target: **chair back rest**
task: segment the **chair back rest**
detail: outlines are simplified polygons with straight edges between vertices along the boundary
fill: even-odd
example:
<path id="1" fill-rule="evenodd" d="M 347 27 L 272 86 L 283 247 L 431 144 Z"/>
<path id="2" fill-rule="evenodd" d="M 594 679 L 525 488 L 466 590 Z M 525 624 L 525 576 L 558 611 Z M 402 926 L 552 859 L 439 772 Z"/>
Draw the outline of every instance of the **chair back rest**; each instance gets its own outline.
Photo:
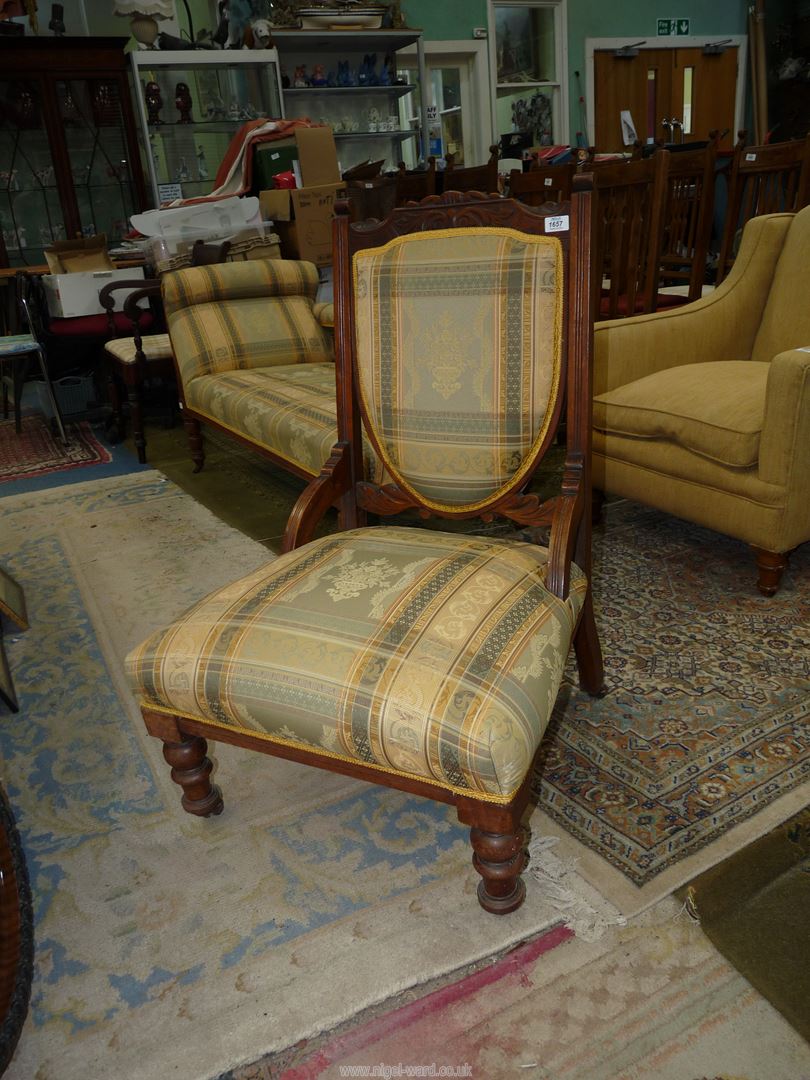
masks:
<path id="1" fill-rule="evenodd" d="M 398 494 L 408 503 L 446 516 L 482 514 L 524 486 L 555 433 L 571 367 L 566 350 L 576 341 L 578 385 L 568 384 L 568 392 L 579 401 L 583 381 L 589 385 L 588 258 L 570 254 L 573 243 L 583 243 L 581 204 L 556 207 L 554 215 L 540 214 L 512 200 L 448 194 L 393 213 L 386 221 L 364 230 L 337 219 L 336 275 L 338 387 L 351 383 L 358 399 L 349 411 L 347 439 L 357 445 L 360 419 Z M 578 425 L 575 437 L 587 440 L 586 425 Z"/>
<path id="2" fill-rule="evenodd" d="M 715 176 L 717 149 L 715 141 L 711 141 L 700 148 L 672 153 L 669 159 L 662 242 L 660 285 L 687 284 L 689 288 L 688 297 L 690 301 L 700 297 L 705 279 L 706 264 L 713 220 Z"/>
<path id="3" fill-rule="evenodd" d="M 162 294 L 168 329 L 180 379 L 185 384 L 196 376 L 231 370 L 308 362 L 321 362 L 333 359 L 331 336 L 318 323 L 313 314 L 313 305 L 318 285 L 318 272 L 314 264 L 302 261 L 266 259 L 195 267 L 165 272 L 161 280 Z"/>
<path id="4" fill-rule="evenodd" d="M 573 162 L 564 164 L 541 166 L 536 167 L 527 172 L 512 170 L 509 176 L 509 195 L 528 205 L 537 207 L 549 202 L 559 202 L 568 201 L 571 197 L 573 180 L 576 170 L 576 166 Z"/>
<path id="5" fill-rule="evenodd" d="M 668 151 L 660 150 L 648 159 L 601 165 L 593 170 L 595 232 L 594 251 L 595 296 L 598 305 L 601 291 L 601 304 L 598 309 L 600 318 L 615 318 L 654 310 L 663 233 L 663 220 L 670 155 Z"/>
<path id="6" fill-rule="evenodd" d="M 398 172 L 395 177 L 395 206 L 401 206 L 410 201 L 417 201 L 436 193 L 436 160 L 434 156 L 429 156 L 427 163 L 427 169 L 407 172 L 404 162 L 400 162 Z"/>
<path id="7" fill-rule="evenodd" d="M 459 192 L 478 191 L 486 194 L 497 193 L 499 189 L 498 182 L 498 157 L 499 149 L 497 145 L 491 145 L 490 150 L 490 157 L 486 165 L 454 168 L 451 155 L 447 167 L 440 175 L 441 179 L 441 190 L 445 192 L 454 191 Z"/>
<path id="8" fill-rule="evenodd" d="M 750 218 L 773 213 L 798 211 L 810 202 L 810 134 L 803 139 L 759 146 L 736 145 L 728 178 L 728 201 L 718 266 L 718 281 L 725 277 L 734 260 L 738 232 Z"/>
<path id="9" fill-rule="evenodd" d="M 810 206 L 796 214 L 789 226 L 773 277 L 752 352 L 752 359 L 768 362 L 781 351 L 810 345 L 810 276 L 807 272 L 808 256 L 810 249 Z"/>

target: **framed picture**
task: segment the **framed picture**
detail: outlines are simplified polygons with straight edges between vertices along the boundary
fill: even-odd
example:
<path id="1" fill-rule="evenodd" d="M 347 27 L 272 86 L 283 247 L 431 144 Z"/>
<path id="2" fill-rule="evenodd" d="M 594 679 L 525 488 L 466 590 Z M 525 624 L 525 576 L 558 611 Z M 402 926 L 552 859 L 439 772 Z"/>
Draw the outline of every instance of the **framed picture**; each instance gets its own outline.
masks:
<path id="1" fill-rule="evenodd" d="M 4 701 L 14 714 L 19 711 L 19 707 L 10 670 L 3 643 L 2 636 L 2 632 L 0 632 L 0 700 Z"/>
<path id="2" fill-rule="evenodd" d="M 29 627 L 23 588 L 0 566 L 0 614 L 5 615 L 21 629 L 26 631 Z"/>

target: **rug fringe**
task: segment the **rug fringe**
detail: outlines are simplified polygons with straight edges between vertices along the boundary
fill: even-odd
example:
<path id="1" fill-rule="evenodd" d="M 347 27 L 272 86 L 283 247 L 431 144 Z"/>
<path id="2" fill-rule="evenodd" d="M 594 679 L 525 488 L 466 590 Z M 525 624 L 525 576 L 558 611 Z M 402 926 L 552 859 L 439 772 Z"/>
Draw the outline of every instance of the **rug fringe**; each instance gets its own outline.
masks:
<path id="1" fill-rule="evenodd" d="M 577 858 L 562 859 L 551 850 L 559 843 L 558 837 L 538 836 L 531 841 L 528 849 L 530 857 L 530 874 L 542 885 L 544 899 L 563 916 L 564 924 L 572 930 L 576 936 L 587 942 L 598 941 L 611 926 L 626 926 L 628 920 L 611 904 L 594 891 L 595 905 L 582 895 L 582 879 L 577 876 Z"/>

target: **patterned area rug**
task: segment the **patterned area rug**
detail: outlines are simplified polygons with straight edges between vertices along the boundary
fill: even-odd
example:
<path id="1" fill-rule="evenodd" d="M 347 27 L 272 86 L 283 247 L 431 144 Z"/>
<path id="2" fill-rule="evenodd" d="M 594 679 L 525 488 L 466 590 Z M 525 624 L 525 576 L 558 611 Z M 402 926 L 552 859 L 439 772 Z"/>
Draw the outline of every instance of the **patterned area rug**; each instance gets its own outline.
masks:
<path id="1" fill-rule="evenodd" d="M 0 712 L 0 768 L 25 847 L 34 898 L 36 954 L 31 1009 L 14 1059 L 3 1080 L 75 1080 L 111 1076 L 140 1080 L 169 1076 L 201 1080 L 295 1043 L 427 979 L 445 976 L 547 930 L 561 919 L 532 878 L 526 904 L 509 918 L 495 919 L 478 908 L 468 835 L 451 808 L 220 744 L 211 747 L 226 806 L 221 816 L 203 821 L 184 814 L 157 741 L 148 737 L 132 697 L 121 681 L 122 657 L 146 634 L 201 596 L 271 557 L 267 549 L 232 530 L 154 471 L 0 499 L 4 566 L 25 589 L 31 628 L 5 638 L 22 712 Z"/>
<path id="2" fill-rule="evenodd" d="M 48 420 L 41 414 L 23 415 L 21 422 L 22 432 L 17 436 L 13 419 L 0 420 L 0 483 L 22 480 L 92 464 L 109 463 L 112 459 L 111 453 L 95 438 L 87 421 L 65 424 L 68 437 L 67 447 L 52 433 Z"/>
<path id="3" fill-rule="evenodd" d="M 568 667 L 569 692 L 562 694 L 545 742 L 545 757 L 536 780 L 540 808 L 559 826 L 559 836 L 572 836 L 601 857 L 595 864 L 579 851 L 582 872 L 626 912 L 638 910 L 775 825 L 810 801 L 810 543 L 794 552 L 780 592 L 770 599 L 756 592 L 754 560 L 745 544 L 623 500 L 606 507 L 606 524 L 595 531 L 595 601 L 610 693 L 598 702 L 575 690 L 575 668 Z M 603 872 L 605 859 L 622 873 L 624 884 Z M 555 832 L 546 819 L 539 824 L 542 833 Z"/>

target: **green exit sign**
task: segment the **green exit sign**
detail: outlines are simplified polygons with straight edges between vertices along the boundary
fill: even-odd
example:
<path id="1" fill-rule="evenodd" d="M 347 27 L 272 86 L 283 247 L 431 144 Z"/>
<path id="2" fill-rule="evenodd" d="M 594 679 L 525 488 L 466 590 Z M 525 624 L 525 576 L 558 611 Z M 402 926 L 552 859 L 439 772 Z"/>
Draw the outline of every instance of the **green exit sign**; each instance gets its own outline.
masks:
<path id="1" fill-rule="evenodd" d="M 657 36 L 688 36 L 690 32 L 690 19 L 686 18 L 659 18 L 657 21 Z"/>

